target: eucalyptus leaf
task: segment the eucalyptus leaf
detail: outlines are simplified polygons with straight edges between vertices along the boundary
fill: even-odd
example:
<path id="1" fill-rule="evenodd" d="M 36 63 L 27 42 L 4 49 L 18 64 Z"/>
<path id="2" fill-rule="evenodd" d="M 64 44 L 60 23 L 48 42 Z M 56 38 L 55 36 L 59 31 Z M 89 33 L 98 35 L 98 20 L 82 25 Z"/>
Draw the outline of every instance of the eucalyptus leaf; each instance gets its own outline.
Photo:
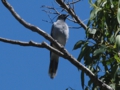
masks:
<path id="1" fill-rule="evenodd" d="M 88 47 L 86 43 L 82 48 L 80 53 L 77 59 L 78 61 L 82 61 L 81 60 L 84 56 L 88 50 Z"/>
<path id="2" fill-rule="evenodd" d="M 103 2 L 101 6 L 104 7 L 107 2 L 107 0 Z"/>
<path id="3" fill-rule="evenodd" d="M 113 34 L 110 38 L 110 43 L 115 43 L 115 38 Z"/>
<path id="4" fill-rule="evenodd" d="M 104 53 L 106 50 L 106 46 L 102 46 L 98 49 L 97 49 L 93 52 L 93 56 L 97 56 L 96 55 Z"/>
<path id="5" fill-rule="evenodd" d="M 91 63 L 92 59 L 90 56 L 91 52 L 92 52 L 92 48 L 89 46 L 87 46 L 86 48 L 87 52 L 86 50 L 84 57 L 84 62 L 85 66 L 87 66 L 91 65 L 92 61 Z"/>
<path id="6" fill-rule="evenodd" d="M 93 83 L 91 79 L 88 81 L 88 86 L 90 87 L 92 84 Z"/>
<path id="7" fill-rule="evenodd" d="M 81 40 L 77 42 L 74 46 L 73 50 L 75 50 L 81 47 L 81 45 L 85 43 L 85 41 Z"/>
<path id="8" fill-rule="evenodd" d="M 117 17 L 118 22 L 120 25 L 120 8 L 118 8 Z"/>
<path id="9" fill-rule="evenodd" d="M 96 17 L 98 12 L 103 9 L 101 8 L 97 8 L 99 7 L 95 8 L 91 11 L 90 16 L 90 20 L 92 20 Z"/>
<path id="10" fill-rule="evenodd" d="M 81 84 L 83 90 L 84 88 L 84 71 L 81 71 Z"/>
<path id="11" fill-rule="evenodd" d="M 119 51 L 120 48 L 120 35 L 117 35 L 116 38 L 116 46 Z"/>
<path id="12" fill-rule="evenodd" d="M 96 29 L 95 28 L 91 29 L 89 27 L 88 32 L 91 34 L 95 34 L 96 33 Z"/>
<path id="13" fill-rule="evenodd" d="M 96 0 L 96 2 L 95 2 L 97 6 L 100 6 L 102 0 Z"/>
<path id="14" fill-rule="evenodd" d="M 100 70 L 100 68 L 97 64 L 96 71 L 99 72 Z"/>
<path id="15" fill-rule="evenodd" d="M 114 56 L 115 60 L 119 63 L 120 63 L 120 59 L 117 54 L 115 55 Z"/>
<path id="16" fill-rule="evenodd" d="M 87 88 L 86 86 L 85 90 L 89 90 L 88 86 Z"/>
<path id="17" fill-rule="evenodd" d="M 119 1 L 118 6 L 117 17 L 118 22 L 120 25 L 120 0 Z"/>
<path id="18" fill-rule="evenodd" d="M 119 67 L 118 65 L 115 65 L 112 67 L 111 76 L 115 82 L 115 78 L 118 71 Z"/>
<path id="19" fill-rule="evenodd" d="M 110 59 L 103 62 L 101 62 L 106 64 L 104 65 L 110 65 L 113 61 L 114 63 L 114 58 L 108 58 Z"/>
<path id="20" fill-rule="evenodd" d="M 89 4 L 92 6 L 94 6 L 94 2 L 93 4 L 92 0 L 89 0 Z"/>
<path id="21" fill-rule="evenodd" d="M 111 8 L 114 8 L 113 2 L 114 1 L 110 0 L 111 6 Z"/>
<path id="22" fill-rule="evenodd" d="M 116 87 L 115 83 L 113 83 L 109 85 L 114 89 L 112 90 L 115 90 L 115 85 Z"/>

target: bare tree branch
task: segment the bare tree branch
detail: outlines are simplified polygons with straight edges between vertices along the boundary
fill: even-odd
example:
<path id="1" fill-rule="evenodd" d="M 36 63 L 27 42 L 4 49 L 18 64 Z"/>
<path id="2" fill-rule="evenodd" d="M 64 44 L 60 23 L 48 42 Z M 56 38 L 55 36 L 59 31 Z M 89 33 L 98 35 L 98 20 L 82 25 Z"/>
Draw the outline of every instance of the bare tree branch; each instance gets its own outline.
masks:
<path id="1" fill-rule="evenodd" d="M 13 8 L 6 0 L 2 0 L 2 2 L 4 5 L 11 13 L 16 19 L 17 20 L 25 27 L 32 31 L 37 33 L 41 35 L 48 40 L 54 44 L 59 48 L 57 49 L 61 49 L 63 47 L 61 45 L 48 34 L 44 31 L 38 27 L 30 24 L 31 23 L 28 23 L 23 19 L 15 12 Z"/>
<path id="2" fill-rule="evenodd" d="M 74 29 L 78 29 L 82 27 L 75 27 L 69 26 L 69 28 Z"/>
<path id="3" fill-rule="evenodd" d="M 41 10 L 43 11 L 47 14 L 50 20 L 51 21 L 45 20 L 42 21 L 49 23 L 52 23 L 54 18 L 52 19 L 49 14 L 52 14 L 61 15 L 61 12 L 65 10 L 63 8 L 60 13 L 57 9 L 56 11 L 56 9 L 53 5 L 53 7 L 44 5 L 40 7 L 43 8 L 47 8 L 49 10 Z M 75 20 L 67 17 L 68 20 L 73 22 L 76 23 L 77 23 Z M 74 26 L 70 27 L 72 26 L 68 27 L 71 28 L 78 29 L 82 27 L 72 27 Z M 73 2 L 74 3 L 70 2 L 73 4 L 78 2 L 80 0 Z M 54 11 L 49 11 L 52 10 Z"/>
<path id="4" fill-rule="evenodd" d="M 0 37 L 0 41 L 7 43 L 18 45 L 23 46 L 30 46 L 42 48 L 45 48 L 49 50 L 54 52 L 63 57 L 64 55 L 62 52 L 52 47 L 48 44 L 46 42 L 38 43 L 33 41 L 25 42 L 17 40 L 13 40 Z"/>
<path id="5" fill-rule="evenodd" d="M 48 6 L 44 5 L 42 6 L 41 7 L 41 8 L 45 8 L 50 9 L 56 12 L 53 13 L 59 15 L 60 15 L 60 11 L 59 13 L 58 10 L 57 10 L 53 7 Z M 47 12 L 51 13 L 52 12 L 48 11 Z M 46 11 L 47 10 L 44 10 L 42 11 Z"/>
<path id="6" fill-rule="evenodd" d="M 79 25 L 81 25 L 86 31 L 88 28 L 79 18 L 75 13 L 73 9 L 71 8 L 66 4 L 64 4 L 66 3 L 62 1 L 64 0 L 56 0 L 57 3 L 69 13 Z"/>
<path id="7" fill-rule="evenodd" d="M 9 43 L 21 45 L 25 46 L 29 45 L 28 46 L 32 45 L 31 46 L 44 47 L 54 52 L 58 52 L 56 53 L 58 54 L 64 58 L 65 58 L 75 66 L 79 69 L 83 71 L 90 77 L 93 82 L 101 88 L 103 89 L 101 90 L 114 90 L 109 86 L 107 85 L 96 77 L 91 71 L 79 62 L 73 57 L 72 56 L 72 55 L 68 53 L 66 49 L 62 48 L 64 47 L 62 46 L 49 35 L 45 32 L 39 28 L 28 23 L 24 20 L 21 18 L 20 17 L 14 10 L 10 4 L 5 0 L 2 0 L 2 2 L 6 7 L 12 14 L 16 19 L 17 20 L 24 26 L 29 29 L 33 31 L 34 32 L 36 32 L 41 35 L 48 40 L 57 46 L 60 51 L 59 53 L 58 50 L 55 49 L 48 45 L 44 43 L 40 44 L 39 45 L 34 43 L 31 41 L 27 43 L 23 42 L 25 43 L 21 43 L 20 41 L 14 41 L 6 39 L 6 40 L 2 38 L 0 40 L 1 41 Z M 87 26 L 83 23 L 82 22 L 75 14 L 72 9 L 67 6 L 63 1 L 64 0 L 56 0 L 59 4 L 60 5 L 65 8 L 72 17 L 74 17 L 78 24 L 79 24 L 85 29 L 87 29 Z M 46 45 L 48 46 L 45 46 Z"/>
<path id="8" fill-rule="evenodd" d="M 80 1 L 81 0 L 75 0 L 77 1 L 71 0 L 73 1 L 68 3 L 70 4 L 74 4 Z M 68 4 L 67 3 L 67 5 L 68 5 Z"/>

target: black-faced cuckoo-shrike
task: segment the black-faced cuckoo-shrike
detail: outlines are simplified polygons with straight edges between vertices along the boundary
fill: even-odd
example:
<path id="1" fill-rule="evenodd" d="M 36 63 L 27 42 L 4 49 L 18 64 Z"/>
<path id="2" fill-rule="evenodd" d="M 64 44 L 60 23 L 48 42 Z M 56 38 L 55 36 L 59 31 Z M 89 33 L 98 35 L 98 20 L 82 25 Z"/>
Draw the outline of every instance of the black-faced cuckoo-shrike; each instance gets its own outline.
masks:
<path id="1" fill-rule="evenodd" d="M 68 26 L 65 21 L 68 16 L 69 15 L 63 14 L 62 14 L 58 16 L 57 21 L 53 23 L 51 31 L 51 36 L 58 42 L 62 45 L 65 46 L 67 40 L 69 36 L 69 30 Z M 59 55 L 56 54 L 52 52 L 50 52 L 50 58 L 49 73 L 50 77 L 53 78 L 55 77 L 57 71 L 59 59 Z M 56 48 L 55 45 L 54 46 L 51 42 L 51 46 L 55 48 Z"/>

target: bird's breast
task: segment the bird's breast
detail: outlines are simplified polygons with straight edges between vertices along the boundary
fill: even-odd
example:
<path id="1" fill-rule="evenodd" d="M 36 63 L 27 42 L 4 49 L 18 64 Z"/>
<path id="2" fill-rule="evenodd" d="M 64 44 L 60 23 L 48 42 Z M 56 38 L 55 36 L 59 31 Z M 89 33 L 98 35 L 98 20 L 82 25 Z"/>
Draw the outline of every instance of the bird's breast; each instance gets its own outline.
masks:
<path id="1" fill-rule="evenodd" d="M 60 44 L 65 45 L 66 42 L 68 38 L 69 33 L 68 26 L 65 25 L 67 24 L 63 25 L 59 25 L 55 26 L 53 32 L 54 30 L 53 36 Z"/>

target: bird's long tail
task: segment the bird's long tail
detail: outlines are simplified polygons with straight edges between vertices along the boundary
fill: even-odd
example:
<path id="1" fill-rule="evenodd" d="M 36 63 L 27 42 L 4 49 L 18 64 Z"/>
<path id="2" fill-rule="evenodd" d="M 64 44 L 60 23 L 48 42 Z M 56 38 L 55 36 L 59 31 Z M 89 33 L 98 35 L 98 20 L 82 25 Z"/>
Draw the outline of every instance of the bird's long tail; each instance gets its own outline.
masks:
<path id="1" fill-rule="evenodd" d="M 55 57 L 51 57 L 49 68 L 49 74 L 52 79 L 56 76 L 57 68 L 58 68 L 58 64 L 59 60 L 58 61 L 59 57 L 59 56 Z M 53 56 L 54 56 L 54 55 L 53 54 Z"/>

